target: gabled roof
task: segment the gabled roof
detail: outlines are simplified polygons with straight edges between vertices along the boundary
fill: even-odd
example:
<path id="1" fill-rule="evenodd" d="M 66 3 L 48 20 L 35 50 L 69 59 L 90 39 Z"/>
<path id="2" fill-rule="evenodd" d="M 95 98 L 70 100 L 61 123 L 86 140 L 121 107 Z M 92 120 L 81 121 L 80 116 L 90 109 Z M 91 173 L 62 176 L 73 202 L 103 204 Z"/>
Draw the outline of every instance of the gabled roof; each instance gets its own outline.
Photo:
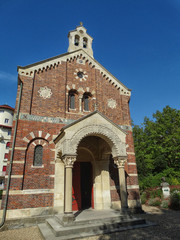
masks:
<path id="1" fill-rule="evenodd" d="M 97 61 L 87 54 L 83 49 L 80 49 L 73 52 L 62 54 L 51 58 L 25 66 L 18 66 L 17 70 L 18 70 L 19 75 L 23 75 L 26 76 L 34 78 L 33 77 L 35 72 L 39 72 L 58 65 L 62 62 L 64 62 L 79 58 L 80 57 L 82 58 L 92 66 L 99 70 L 102 76 L 108 81 L 116 88 L 119 90 L 122 95 L 125 95 L 130 96 L 132 91 L 128 88 L 115 77 L 105 68 Z"/>
<path id="2" fill-rule="evenodd" d="M 62 134 L 63 136 L 64 130 L 65 130 L 82 121 L 88 118 L 89 118 L 94 115 L 97 114 L 101 116 L 103 118 L 108 122 L 109 122 L 109 124 L 114 126 L 123 133 L 126 134 L 127 134 L 125 130 L 124 130 L 119 126 L 113 122 L 108 118 L 100 112 L 97 110 L 89 114 L 80 118 L 77 120 L 67 125 L 62 128 L 61 128 L 60 132 L 56 138 L 55 137 L 54 142 L 59 139 Z"/>
<path id="3" fill-rule="evenodd" d="M 7 128 L 11 129 L 12 127 L 13 126 L 3 125 L 0 124 L 0 128 Z"/>
<path id="4" fill-rule="evenodd" d="M 14 111 L 14 108 L 13 108 L 8 105 L 4 104 L 5 105 L 0 105 L 0 108 L 6 109 L 10 109 L 10 110 Z"/>

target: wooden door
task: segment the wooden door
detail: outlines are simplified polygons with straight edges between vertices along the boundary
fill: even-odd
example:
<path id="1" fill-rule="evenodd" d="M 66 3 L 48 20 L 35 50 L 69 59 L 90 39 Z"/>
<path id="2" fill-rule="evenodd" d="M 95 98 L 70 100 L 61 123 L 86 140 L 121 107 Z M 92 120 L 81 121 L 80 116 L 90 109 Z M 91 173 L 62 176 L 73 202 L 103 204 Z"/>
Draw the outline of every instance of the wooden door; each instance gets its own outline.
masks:
<path id="1" fill-rule="evenodd" d="M 92 166 L 90 162 L 75 162 L 73 168 L 73 175 L 72 194 L 72 209 L 73 211 L 77 211 L 82 209 L 86 209 L 91 207 L 94 208 L 93 190 L 92 171 Z"/>
<path id="2" fill-rule="evenodd" d="M 80 178 L 81 180 L 80 175 L 80 162 L 75 162 L 73 168 L 73 175 L 72 192 L 72 210 L 75 211 L 82 209 L 81 208 L 81 191 Z"/>

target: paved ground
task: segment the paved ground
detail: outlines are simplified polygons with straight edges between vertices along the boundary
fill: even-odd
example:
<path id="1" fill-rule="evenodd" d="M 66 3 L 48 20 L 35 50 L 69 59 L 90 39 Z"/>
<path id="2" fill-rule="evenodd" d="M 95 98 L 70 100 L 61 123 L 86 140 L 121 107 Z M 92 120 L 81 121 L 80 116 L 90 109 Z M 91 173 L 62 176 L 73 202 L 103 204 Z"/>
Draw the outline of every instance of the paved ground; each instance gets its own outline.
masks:
<path id="1" fill-rule="evenodd" d="M 145 218 L 151 222 L 155 222 L 159 225 L 155 226 L 146 228 L 137 229 L 106 235 L 101 236 L 97 236 L 86 238 L 86 240 L 120 240 L 118 239 L 127 240 L 134 240 L 138 239 L 145 240 L 180 240 L 180 211 L 165 210 L 161 210 L 155 207 L 151 207 L 143 206 L 144 211 L 148 213 L 139 216 Z M 11 230 L 0 232 L 0 239 L 7 240 L 43 240 L 37 227 L 30 227 L 28 228 L 24 228 Z"/>

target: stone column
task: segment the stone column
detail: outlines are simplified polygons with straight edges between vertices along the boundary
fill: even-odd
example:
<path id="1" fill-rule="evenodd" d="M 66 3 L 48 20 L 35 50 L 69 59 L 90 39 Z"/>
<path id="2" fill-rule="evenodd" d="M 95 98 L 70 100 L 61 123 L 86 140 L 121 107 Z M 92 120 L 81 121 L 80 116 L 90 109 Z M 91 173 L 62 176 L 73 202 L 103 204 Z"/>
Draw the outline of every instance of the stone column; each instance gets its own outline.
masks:
<path id="1" fill-rule="evenodd" d="M 70 155 L 65 155 L 64 157 L 63 155 L 63 160 L 65 167 L 65 184 L 64 205 L 64 212 L 63 221 L 67 223 L 73 222 L 75 218 L 72 211 L 72 171 L 73 165 L 76 160 L 76 156 Z"/>
<path id="2" fill-rule="evenodd" d="M 124 167 L 126 159 L 126 157 L 115 157 L 114 159 L 114 163 L 116 164 L 118 168 L 119 180 L 120 193 L 121 199 L 121 210 L 123 211 L 127 209 L 128 208 L 127 199 L 126 181 L 125 176 L 125 172 Z"/>
<path id="3" fill-rule="evenodd" d="M 64 189 L 64 165 L 61 159 L 57 157 L 56 156 L 55 165 L 55 171 L 54 188 L 54 207 L 57 212 L 60 213 L 64 212 L 64 191 L 61 190 Z"/>
<path id="4" fill-rule="evenodd" d="M 101 171 L 102 190 L 103 209 L 110 209 L 111 205 L 111 199 L 110 188 L 110 184 L 109 167 L 109 163 L 110 155 L 109 153 L 106 153 L 102 154 L 102 160 L 100 161 Z"/>
<path id="5" fill-rule="evenodd" d="M 79 112 L 82 112 L 82 102 L 83 96 L 81 94 L 79 97 Z"/>
<path id="6" fill-rule="evenodd" d="M 111 205 L 111 199 L 110 188 L 110 184 L 109 167 L 109 161 L 102 161 L 101 159 L 100 163 L 101 169 L 101 176 L 102 192 L 102 197 L 103 209 L 110 209 Z"/>

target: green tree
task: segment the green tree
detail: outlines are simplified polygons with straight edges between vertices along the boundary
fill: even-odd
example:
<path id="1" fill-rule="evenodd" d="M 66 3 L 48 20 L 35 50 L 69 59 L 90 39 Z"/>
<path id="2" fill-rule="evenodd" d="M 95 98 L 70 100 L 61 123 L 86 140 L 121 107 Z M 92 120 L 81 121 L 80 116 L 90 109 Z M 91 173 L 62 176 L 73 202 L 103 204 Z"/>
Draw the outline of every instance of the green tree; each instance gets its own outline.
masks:
<path id="1" fill-rule="evenodd" d="M 146 117 L 144 119 L 144 123 L 140 126 L 135 125 L 133 128 L 133 132 L 135 148 L 137 165 L 139 176 L 139 181 L 144 181 L 153 177 L 157 175 L 160 177 L 161 174 L 168 174 L 172 177 L 178 177 L 176 173 L 180 171 L 180 111 L 172 108 L 166 105 L 162 112 L 158 111 L 153 115 L 153 121 Z M 171 169 L 171 171 L 164 171 L 168 169 Z"/>

